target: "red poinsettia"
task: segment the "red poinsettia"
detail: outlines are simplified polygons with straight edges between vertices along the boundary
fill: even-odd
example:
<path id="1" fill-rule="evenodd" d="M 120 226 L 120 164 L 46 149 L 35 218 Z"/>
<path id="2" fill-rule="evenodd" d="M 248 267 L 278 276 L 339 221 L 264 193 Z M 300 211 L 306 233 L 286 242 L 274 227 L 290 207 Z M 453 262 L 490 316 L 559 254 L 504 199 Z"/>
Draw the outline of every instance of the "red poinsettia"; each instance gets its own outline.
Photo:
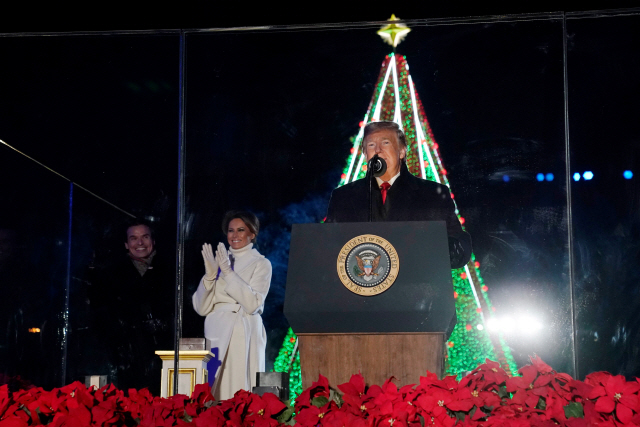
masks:
<path id="1" fill-rule="evenodd" d="M 319 407 L 312 405 L 303 409 L 297 413 L 295 417 L 296 425 L 300 425 L 300 427 L 314 427 L 321 424 L 324 417 L 330 413 L 339 409 L 334 401 L 330 401 L 321 407 Z"/>
<path id="2" fill-rule="evenodd" d="M 248 414 L 245 418 L 245 423 L 258 427 L 274 427 L 279 424 L 275 418 L 272 417 L 283 411 L 286 407 L 273 393 L 266 393 L 262 396 L 254 394 L 251 395 L 251 401 L 248 407 Z"/>
<path id="3" fill-rule="evenodd" d="M 328 381 L 326 377 L 319 375 L 319 378 L 317 382 L 313 382 L 311 387 L 305 390 L 300 394 L 296 400 L 295 409 L 296 413 L 298 413 L 303 409 L 312 405 L 311 400 L 316 397 L 325 397 L 328 399 L 330 395 L 330 391 Z"/>
<path id="4" fill-rule="evenodd" d="M 440 420 L 448 416 L 446 406 L 454 401 L 453 394 L 451 391 L 438 389 L 434 389 L 429 393 L 424 393 L 418 397 L 416 403 L 423 416 L 427 419 L 433 417 Z"/>
<path id="5" fill-rule="evenodd" d="M 523 376 L 519 377 L 511 377 L 506 380 L 506 388 L 508 392 L 513 393 L 522 392 L 529 396 L 546 396 L 547 390 L 547 386 L 553 379 L 553 375 L 539 375 L 539 373 L 535 366 L 531 365 L 528 365 L 517 371 Z M 537 403 L 538 398 L 534 397 Z"/>
<path id="6" fill-rule="evenodd" d="M 589 399 L 597 399 L 595 406 L 595 411 L 605 414 L 613 413 L 614 411 L 619 421 L 625 424 L 630 423 L 634 415 L 640 412 L 640 402 L 638 396 L 638 392 L 640 389 L 640 383 L 633 381 L 627 382 L 623 375 L 614 376 L 607 373 L 604 374 L 600 373 L 596 375 L 592 374 L 586 378 L 595 385 L 589 394 Z"/>
<path id="7" fill-rule="evenodd" d="M 364 395 L 365 391 L 365 382 L 364 378 L 360 372 L 351 376 L 349 382 L 342 384 L 338 385 L 338 389 L 342 391 L 346 395 L 350 395 L 360 397 Z"/>
<path id="8" fill-rule="evenodd" d="M 203 412 L 199 414 L 197 418 L 195 418 L 193 422 L 194 422 L 196 427 L 220 427 L 224 426 L 226 422 L 226 418 L 222 412 L 218 407 L 214 406 L 209 408 Z"/>
<path id="9" fill-rule="evenodd" d="M 323 416 L 321 420 L 321 425 L 324 427 L 372 427 L 372 418 L 367 419 L 356 415 L 349 412 L 341 411 L 332 411 Z"/>
<path id="10" fill-rule="evenodd" d="M 382 389 L 378 386 L 371 386 L 365 393 L 365 381 L 361 374 L 353 375 L 348 383 L 341 384 L 337 387 L 345 393 L 342 397 L 343 401 L 342 412 L 350 412 L 356 416 L 367 417 L 377 406 L 375 403 L 375 398 L 382 393 Z"/>
<path id="11" fill-rule="evenodd" d="M 489 391 L 498 389 L 501 385 L 505 384 L 506 380 L 511 377 L 501 368 L 499 363 L 486 359 L 485 363 L 480 365 L 470 373 L 468 376 L 475 389 Z"/>
<path id="12" fill-rule="evenodd" d="M 109 427 L 113 425 L 116 425 L 124 419 L 123 415 L 118 411 L 117 402 L 117 396 L 111 396 L 96 405 L 91 409 L 93 424 L 97 426 Z M 152 427 L 150 422 L 148 427 Z"/>
<path id="13" fill-rule="evenodd" d="M 590 374 L 584 381 L 579 381 L 566 374 L 558 373 L 535 356 L 529 365 L 520 370 L 521 377 L 509 378 L 496 362 L 487 361 L 459 381 L 453 377 L 438 378 L 432 372 L 420 378 L 420 384 L 398 387 L 391 378 L 382 385 L 367 386 L 361 374 L 353 375 L 349 382 L 338 386 L 342 396 L 330 388 L 326 378 L 322 376 L 297 398 L 295 423 L 302 427 L 389 427 L 454 426 L 479 427 L 502 426 L 563 426 L 567 427 L 598 426 L 640 426 L 640 382 L 602 372 Z M 48 392 L 38 387 L 11 392 L 7 386 L 0 386 L 0 427 L 134 427 L 221 427 L 236 426 L 281 427 L 276 417 L 292 411 L 272 393 L 260 396 L 241 390 L 231 399 L 216 403 L 207 385 L 197 386 L 191 397 L 180 395 L 165 399 L 151 396 L 147 389 L 122 391 L 111 385 L 96 390 L 77 382 Z"/>
<path id="14" fill-rule="evenodd" d="M 194 403 L 200 406 L 203 406 L 209 402 L 215 401 L 214 397 L 211 393 L 211 387 L 207 384 L 198 384 L 194 386 L 194 390 L 192 394 L 191 399 Z"/>

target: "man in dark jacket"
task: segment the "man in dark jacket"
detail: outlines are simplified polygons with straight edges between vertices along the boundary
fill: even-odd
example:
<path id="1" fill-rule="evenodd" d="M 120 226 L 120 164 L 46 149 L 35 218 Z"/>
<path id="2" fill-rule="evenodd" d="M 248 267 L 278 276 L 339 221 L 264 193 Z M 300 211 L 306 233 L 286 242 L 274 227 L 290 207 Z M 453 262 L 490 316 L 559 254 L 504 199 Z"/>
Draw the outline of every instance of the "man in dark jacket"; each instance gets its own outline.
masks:
<path id="1" fill-rule="evenodd" d="M 111 379 L 122 389 L 148 387 L 154 395 L 160 395 L 161 361 L 155 354 L 155 350 L 169 350 L 173 348 L 173 320 L 175 293 L 173 267 L 156 257 L 155 242 L 151 226 L 143 221 L 135 221 L 130 223 L 126 230 L 126 239 L 124 245 L 128 253 L 119 255 L 110 265 L 96 273 L 91 304 L 94 317 L 94 327 L 98 333 L 103 344 L 107 346 Z"/>
<path id="2" fill-rule="evenodd" d="M 387 170 L 381 177 L 377 177 L 372 194 L 372 221 L 428 221 L 441 220 L 446 222 L 449 244 L 451 268 L 460 268 L 468 262 L 472 252 L 470 235 L 463 231 L 455 212 L 455 208 L 448 188 L 444 185 L 416 177 L 409 172 L 405 163 L 407 148 L 405 135 L 396 122 L 371 122 L 364 129 L 362 148 L 368 162 L 376 154 L 387 162 Z M 333 190 L 328 209 L 326 222 L 365 222 L 369 220 L 369 184 L 366 177 Z"/>

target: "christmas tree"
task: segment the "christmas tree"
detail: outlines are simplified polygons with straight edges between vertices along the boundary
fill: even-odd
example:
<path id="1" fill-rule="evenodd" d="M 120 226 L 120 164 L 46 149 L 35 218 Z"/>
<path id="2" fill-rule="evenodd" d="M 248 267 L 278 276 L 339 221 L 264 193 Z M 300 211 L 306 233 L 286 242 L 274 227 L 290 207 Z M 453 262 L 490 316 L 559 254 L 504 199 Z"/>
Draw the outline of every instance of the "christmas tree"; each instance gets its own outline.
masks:
<path id="1" fill-rule="evenodd" d="M 443 166 L 438 145 L 433 134 L 409 71 L 409 66 L 405 57 L 392 52 L 384 59 L 372 98 L 357 135 L 352 139 L 353 145 L 338 186 L 364 178 L 366 174 L 366 160 L 361 148 L 364 126 L 371 121 L 394 121 L 400 125 L 406 136 L 408 148 L 406 162 L 409 171 L 417 176 L 449 186 L 455 206 L 454 193 L 449 183 L 447 170 Z M 499 334 L 488 332 L 487 323 L 494 311 L 480 272 L 480 264 L 472 253 L 471 261 L 462 268 L 452 270 L 453 287 L 456 306 L 457 323 L 447 343 L 446 372 L 451 375 L 459 375 L 472 370 L 487 359 L 496 360 L 507 373 L 516 374 L 517 366 L 503 338 Z M 285 372 L 291 370 L 291 392 L 294 397 L 301 392 L 299 365 L 295 333 L 290 329 L 274 365 L 274 371 Z M 390 23 L 378 32 L 394 48 L 410 30 L 392 15 Z M 456 213 L 464 230 L 465 221 L 456 205 Z"/>

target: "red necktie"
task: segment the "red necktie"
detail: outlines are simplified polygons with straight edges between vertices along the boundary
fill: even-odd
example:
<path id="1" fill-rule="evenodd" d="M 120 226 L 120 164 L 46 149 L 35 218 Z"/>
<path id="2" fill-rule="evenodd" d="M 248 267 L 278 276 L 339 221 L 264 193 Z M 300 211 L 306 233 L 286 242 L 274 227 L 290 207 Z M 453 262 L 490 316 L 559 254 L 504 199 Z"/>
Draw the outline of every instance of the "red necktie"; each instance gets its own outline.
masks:
<path id="1" fill-rule="evenodd" d="M 383 182 L 380 186 L 381 193 L 382 197 L 383 204 L 385 204 L 387 193 L 387 192 L 391 185 L 387 182 Z"/>

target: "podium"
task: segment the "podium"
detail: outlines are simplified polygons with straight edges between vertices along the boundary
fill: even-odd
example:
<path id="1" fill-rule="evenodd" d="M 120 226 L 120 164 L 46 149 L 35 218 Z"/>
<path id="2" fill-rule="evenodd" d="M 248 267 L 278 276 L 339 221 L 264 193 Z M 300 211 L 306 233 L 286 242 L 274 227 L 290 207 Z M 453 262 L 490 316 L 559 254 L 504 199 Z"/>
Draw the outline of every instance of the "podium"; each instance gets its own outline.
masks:
<path id="1" fill-rule="evenodd" d="M 309 387 L 322 373 L 333 387 L 348 381 L 351 375 L 361 372 L 368 384 L 380 384 L 394 375 L 402 385 L 416 383 L 428 370 L 442 377 L 444 373 L 444 344 L 456 322 L 446 226 L 443 221 L 424 222 L 390 222 L 315 224 L 295 224 L 292 230 L 284 312 L 299 341 L 303 388 Z"/>
<path id="2" fill-rule="evenodd" d="M 174 363 L 175 352 L 172 350 L 160 350 L 155 352 L 162 360 L 161 397 L 166 398 L 173 396 L 174 381 L 178 381 L 178 393 L 191 396 L 196 384 L 208 384 L 208 377 L 207 364 L 214 355 L 208 350 L 203 350 L 178 350 L 179 364 L 179 371 L 177 375 L 175 374 Z"/>

